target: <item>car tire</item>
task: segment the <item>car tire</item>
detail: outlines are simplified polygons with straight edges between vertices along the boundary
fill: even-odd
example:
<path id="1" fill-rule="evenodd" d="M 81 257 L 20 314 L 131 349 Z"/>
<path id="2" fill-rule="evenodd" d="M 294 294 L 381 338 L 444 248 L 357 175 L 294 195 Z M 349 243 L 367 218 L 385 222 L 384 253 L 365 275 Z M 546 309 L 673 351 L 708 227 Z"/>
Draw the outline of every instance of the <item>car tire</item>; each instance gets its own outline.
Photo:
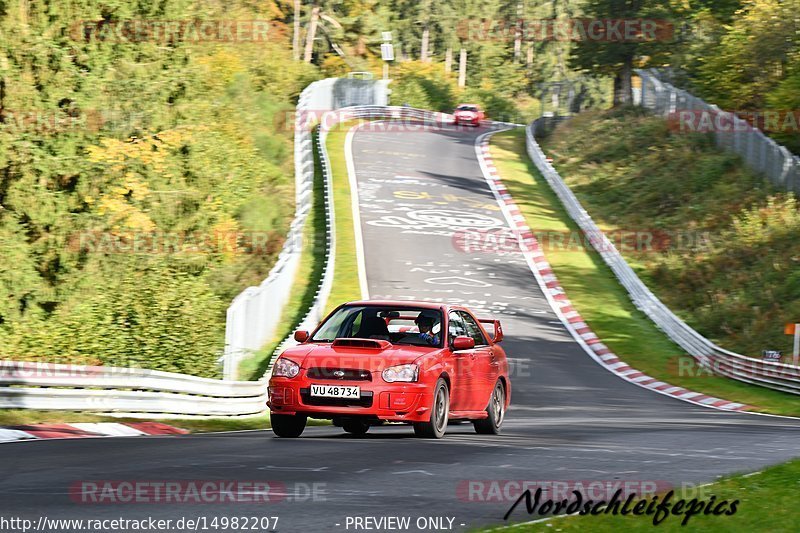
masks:
<path id="1" fill-rule="evenodd" d="M 450 401 L 449 390 L 444 379 L 439 378 L 434 389 L 430 419 L 425 422 L 418 422 L 413 424 L 415 433 L 418 437 L 431 438 L 442 438 L 445 434 L 447 427 L 449 412 Z"/>
<path id="2" fill-rule="evenodd" d="M 366 421 L 354 420 L 347 420 L 342 423 L 342 426 L 345 432 L 349 433 L 355 436 L 361 436 L 365 435 L 368 431 L 370 426 Z"/>
<path id="3" fill-rule="evenodd" d="M 276 436 L 284 438 L 295 438 L 300 436 L 304 431 L 307 421 L 307 416 L 301 415 L 270 414 L 270 420 L 272 429 Z"/>
<path id="4" fill-rule="evenodd" d="M 476 433 L 481 434 L 490 434 L 497 435 L 501 433 L 502 425 L 505 414 L 506 394 L 504 385 L 501 381 L 497 381 L 489 401 L 486 411 L 488 414 L 487 418 L 474 421 L 473 423 Z"/>

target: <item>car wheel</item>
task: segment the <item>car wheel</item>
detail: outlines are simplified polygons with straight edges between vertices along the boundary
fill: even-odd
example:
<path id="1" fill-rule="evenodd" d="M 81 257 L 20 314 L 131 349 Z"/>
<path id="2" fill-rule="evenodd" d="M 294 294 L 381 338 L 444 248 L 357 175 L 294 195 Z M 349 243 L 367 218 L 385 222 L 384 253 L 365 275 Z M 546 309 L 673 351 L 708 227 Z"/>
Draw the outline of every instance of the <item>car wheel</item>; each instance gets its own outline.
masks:
<path id="1" fill-rule="evenodd" d="M 488 416 L 484 419 L 474 421 L 473 423 L 475 430 L 478 434 L 500 434 L 502 425 L 504 419 L 506 398 L 505 389 L 502 382 L 498 381 L 495 386 L 486 409 Z"/>
<path id="2" fill-rule="evenodd" d="M 356 436 L 361 436 L 367 433 L 370 427 L 368 423 L 364 421 L 356 420 L 348 420 L 343 422 L 342 426 L 345 431 Z"/>
<path id="3" fill-rule="evenodd" d="M 295 438 L 300 436 L 306 427 L 307 417 L 303 415 L 295 415 L 271 414 L 270 417 L 272 429 L 276 436 L 286 438 Z"/>
<path id="4" fill-rule="evenodd" d="M 420 437 L 433 438 L 442 438 L 446 431 L 449 413 L 449 392 L 445 379 L 439 378 L 434 389 L 433 401 L 431 409 L 430 421 L 414 423 L 413 427 L 416 435 Z"/>

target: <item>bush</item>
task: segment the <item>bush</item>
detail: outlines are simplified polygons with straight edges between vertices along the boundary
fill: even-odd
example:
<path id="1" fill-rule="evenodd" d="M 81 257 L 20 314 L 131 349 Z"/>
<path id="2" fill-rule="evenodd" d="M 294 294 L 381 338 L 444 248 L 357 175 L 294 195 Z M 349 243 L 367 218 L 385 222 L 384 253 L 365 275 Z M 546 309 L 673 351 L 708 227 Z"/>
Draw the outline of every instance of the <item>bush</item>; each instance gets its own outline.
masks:
<path id="1" fill-rule="evenodd" d="M 450 113 L 456 104 L 456 84 L 452 76 L 446 75 L 442 66 L 435 63 L 425 63 L 417 61 L 402 62 L 392 70 L 391 101 L 393 105 L 401 105 L 406 103 L 414 107 Z"/>
<path id="2" fill-rule="evenodd" d="M 239 291 L 262 280 L 275 262 L 294 212 L 292 132 L 285 129 L 285 113 L 304 86 L 320 75 L 316 67 L 292 60 L 290 48 L 279 40 L 250 47 L 233 44 L 84 42 L 64 37 L 75 20 L 99 20 L 101 13 L 51 10 L 48 16 L 31 17 L 28 31 L 20 31 L 16 17 L 0 15 L 1 108 L 4 113 L 30 109 L 47 119 L 0 122 L 0 202 L 0 358 L 137 366 L 218 377 L 217 361 L 224 344 L 225 307 Z M 229 6 L 189 4 L 167 0 L 159 5 L 159 18 L 172 19 L 220 17 Z M 152 18 L 150 7 L 114 2 L 102 12 L 106 20 Z M 153 249 L 135 252 L 121 246 L 135 236 L 155 241 Z M 261 244 L 253 249 L 235 248 L 234 243 L 246 245 L 253 233 Z M 183 250 L 164 246 L 163 235 L 173 235 Z M 237 5 L 237 17 L 255 8 Z"/>

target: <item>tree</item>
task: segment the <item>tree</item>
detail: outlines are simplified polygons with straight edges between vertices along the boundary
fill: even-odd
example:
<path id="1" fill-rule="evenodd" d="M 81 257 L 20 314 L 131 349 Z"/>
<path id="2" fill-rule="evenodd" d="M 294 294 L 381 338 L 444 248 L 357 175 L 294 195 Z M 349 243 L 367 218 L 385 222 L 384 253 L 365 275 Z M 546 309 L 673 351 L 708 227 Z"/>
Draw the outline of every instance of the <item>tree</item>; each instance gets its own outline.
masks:
<path id="1" fill-rule="evenodd" d="M 709 98 L 722 107 L 739 110 L 746 109 L 762 109 L 765 104 L 765 95 L 784 79 L 792 59 L 796 59 L 798 48 L 796 36 L 800 30 L 800 0 L 748 0 L 721 39 L 720 43 L 706 54 L 699 67 L 695 83 L 702 95 Z"/>
<path id="2" fill-rule="evenodd" d="M 591 35 L 587 32 L 572 49 L 570 63 L 573 67 L 594 73 L 608 75 L 614 78 L 614 95 L 613 102 L 615 106 L 626 104 L 632 102 L 632 77 L 634 66 L 638 63 L 650 65 L 659 65 L 669 57 L 670 43 L 663 32 L 658 32 L 656 40 L 627 39 L 614 32 L 611 26 L 612 21 L 640 19 L 652 21 L 669 19 L 670 10 L 669 0 L 589 0 L 584 8 L 588 21 L 598 21 L 604 23 L 604 28 L 599 37 Z M 585 23 L 579 27 L 588 27 Z"/>

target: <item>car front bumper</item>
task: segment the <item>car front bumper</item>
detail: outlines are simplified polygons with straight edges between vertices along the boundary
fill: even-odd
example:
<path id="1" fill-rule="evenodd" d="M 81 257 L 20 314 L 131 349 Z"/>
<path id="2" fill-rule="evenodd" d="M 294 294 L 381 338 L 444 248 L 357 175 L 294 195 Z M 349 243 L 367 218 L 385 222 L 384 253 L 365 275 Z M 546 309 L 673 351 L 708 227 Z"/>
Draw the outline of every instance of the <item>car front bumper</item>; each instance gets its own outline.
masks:
<path id="1" fill-rule="evenodd" d="M 476 117 L 468 118 L 460 117 L 455 117 L 454 122 L 455 125 L 467 125 L 478 126 L 480 123 L 480 118 Z"/>
<path id="2" fill-rule="evenodd" d="M 272 414 L 299 414 L 324 419 L 358 417 L 397 422 L 423 422 L 430 420 L 430 411 L 433 399 L 433 387 L 423 383 L 387 383 L 380 381 L 344 381 L 312 380 L 302 376 L 293 378 L 273 377 L 269 383 L 269 396 L 268 405 Z M 320 385 L 360 386 L 360 399 L 353 399 L 311 397 L 310 392 L 311 384 Z"/>

